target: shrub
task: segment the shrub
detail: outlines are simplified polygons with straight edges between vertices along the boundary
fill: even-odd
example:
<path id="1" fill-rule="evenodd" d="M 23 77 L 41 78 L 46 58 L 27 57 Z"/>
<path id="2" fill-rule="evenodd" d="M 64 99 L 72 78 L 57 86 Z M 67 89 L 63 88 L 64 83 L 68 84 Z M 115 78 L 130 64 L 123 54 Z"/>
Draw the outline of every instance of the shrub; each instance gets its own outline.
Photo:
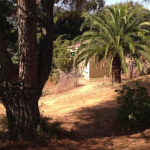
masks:
<path id="1" fill-rule="evenodd" d="M 69 70 L 71 69 L 73 64 L 71 63 L 74 63 L 70 60 L 71 56 L 69 51 L 67 51 L 68 48 L 70 44 L 70 41 L 63 38 L 65 38 L 65 35 L 61 35 L 54 41 L 53 48 L 53 58 L 52 65 L 54 69 L 59 69 L 65 72 L 71 71 Z"/>
<path id="2" fill-rule="evenodd" d="M 38 144 L 42 144 L 46 143 L 49 139 L 55 139 L 53 138 L 57 137 L 57 133 L 58 135 L 61 130 L 61 126 L 60 128 L 61 123 L 58 121 L 51 123 L 50 122 L 52 118 L 41 115 L 41 121 L 39 126 L 37 126 L 36 133 L 36 139 L 35 139 Z"/>
<path id="3" fill-rule="evenodd" d="M 60 78 L 60 74 L 58 69 L 52 69 L 52 72 L 50 74 L 49 81 L 55 85 L 58 84 Z"/>
<path id="4" fill-rule="evenodd" d="M 147 68 L 147 74 L 150 74 L 150 68 Z"/>
<path id="5" fill-rule="evenodd" d="M 58 93 L 61 92 L 69 90 L 74 87 L 77 87 L 79 84 L 79 80 L 80 76 L 77 70 L 72 70 L 68 73 L 62 72 L 64 71 L 59 70 L 60 76 L 57 88 L 58 89 L 57 91 Z"/>
<path id="6" fill-rule="evenodd" d="M 118 96 L 119 95 L 117 99 L 120 106 L 117 110 L 117 120 L 122 122 L 124 125 L 128 125 L 130 127 L 141 126 L 149 125 L 150 123 L 150 97 L 148 96 L 148 92 L 146 88 L 141 86 L 140 84 L 136 82 L 136 84 L 135 82 L 136 88 L 132 88 L 125 85 L 122 86 L 124 87 L 120 90 L 115 90 L 115 92 L 118 92 Z"/>

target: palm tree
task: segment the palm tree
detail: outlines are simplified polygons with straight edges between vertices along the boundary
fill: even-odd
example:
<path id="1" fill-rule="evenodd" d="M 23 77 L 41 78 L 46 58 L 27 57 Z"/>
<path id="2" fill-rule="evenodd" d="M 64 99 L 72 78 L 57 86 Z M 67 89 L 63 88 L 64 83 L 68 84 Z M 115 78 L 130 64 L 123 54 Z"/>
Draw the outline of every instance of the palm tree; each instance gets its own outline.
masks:
<path id="1" fill-rule="evenodd" d="M 88 62 L 92 59 L 94 63 L 99 61 L 104 58 L 110 61 L 109 66 L 110 73 L 112 70 L 112 77 L 115 82 L 121 82 L 121 67 L 127 75 L 128 73 L 127 64 L 126 66 L 125 57 L 127 54 L 131 54 L 136 62 L 138 67 L 139 71 L 142 71 L 142 63 L 141 56 L 150 62 L 150 48 L 149 50 L 150 40 L 148 28 L 150 24 L 148 21 L 145 21 L 147 17 L 150 13 L 146 11 L 146 12 L 142 11 L 142 7 L 138 7 L 134 9 L 126 4 L 124 5 L 118 5 L 107 7 L 105 7 L 102 11 L 98 12 L 94 15 L 92 15 L 89 21 L 85 22 L 81 25 L 81 30 L 86 27 L 90 28 L 90 30 L 83 33 L 82 35 L 75 38 L 74 42 L 80 41 L 81 45 L 77 51 L 75 60 L 74 65 L 76 66 L 84 60 L 86 66 Z"/>

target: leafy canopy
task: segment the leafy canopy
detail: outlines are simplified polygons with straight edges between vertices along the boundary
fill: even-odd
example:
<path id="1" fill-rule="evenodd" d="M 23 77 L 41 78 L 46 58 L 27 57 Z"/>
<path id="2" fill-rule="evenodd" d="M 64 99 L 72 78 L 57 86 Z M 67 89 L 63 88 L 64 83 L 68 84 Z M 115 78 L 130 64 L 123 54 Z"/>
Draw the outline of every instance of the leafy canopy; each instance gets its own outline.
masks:
<path id="1" fill-rule="evenodd" d="M 13 4 L 13 3 L 7 0 L 0 0 L 0 30 L 2 34 L 4 39 L 8 42 L 10 43 L 8 44 L 15 42 L 17 38 L 16 33 L 16 29 L 14 27 L 13 21 L 14 21 L 12 16 L 15 15 L 16 11 L 16 7 Z"/>
<path id="2" fill-rule="evenodd" d="M 146 88 L 141 86 L 137 81 L 134 88 L 129 87 L 125 85 L 124 84 L 121 90 L 116 90 L 114 91 L 118 93 L 118 97 L 117 99 L 120 106 L 117 110 L 117 120 L 122 122 L 124 124 L 122 125 L 127 125 L 131 127 L 141 126 L 142 127 L 145 125 L 149 125 L 150 123 L 150 97 L 148 96 L 148 92 Z"/>
<path id="3" fill-rule="evenodd" d="M 87 27 L 91 28 L 90 29 L 74 39 L 74 42 L 80 41 L 81 45 L 78 50 L 76 54 L 75 62 L 75 66 L 76 66 L 85 59 L 85 65 L 92 59 L 93 63 L 98 62 L 103 58 L 109 59 L 110 63 L 110 72 L 112 68 L 112 64 L 115 54 L 118 53 L 121 60 L 121 62 L 124 72 L 127 73 L 127 68 L 125 60 L 125 56 L 128 54 L 132 54 L 137 64 L 139 70 L 142 71 L 142 63 L 141 58 L 145 57 L 150 63 L 150 49 L 149 51 L 150 41 L 149 32 L 148 28 L 150 25 L 146 17 L 150 14 L 149 10 L 145 12 L 141 6 L 137 7 L 134 9 L 127 4 L 123 5 L 118 5 L 106 7 L 101 11 L 96 13 L 95 15 L 91 15 L 90 20 L 83 23 L 80 28 L 82 32 L 82 30 Z"/>
<path id="4" fill-rule="evenodd" d="M 59 36 L 60 35 L 66 34 L 67 38 L 67 39 L 71 40 L 75 38 L 76 36 L 81 35 L 80 29 L 79 29 L 81 25 L 84 21 L 84 19 L 81 15 L 81 14 L 76 11 L 71 11 L 73 12 L 67 11 L 63 11 L 65 12 L 55 14 L 54 17 L 54 23 L 55 27 L 54 25 L 55 31 L 55 38 Z"/>
<path id="5" fill-rule="evenodd" d="M 68 10 L 80 12 L 80 13 L 83 12 L 87 11 L 90 12 L 98 9 L 99 11 L 103 6 L 104 8 L 105 1 L 103 0 L 55 0 L 56 3 L 60 3 L 58 4 L 62 6 L 60 7 L 63 7 Z"/>
<path id="6" fill-rule="evenodd" d="M 69 48 L 70 41 L 68 40 L 63 40 L 63 39 L 65 35 L 62 35 L 58 37 L 54 42 L 53 57 L 53 68 L 55 69 L 59 69 L 66 72 L 67 70 L 68 72 L 72 64 L 70 60 L 70 52 L 67 51 L 68 46 Z"/>

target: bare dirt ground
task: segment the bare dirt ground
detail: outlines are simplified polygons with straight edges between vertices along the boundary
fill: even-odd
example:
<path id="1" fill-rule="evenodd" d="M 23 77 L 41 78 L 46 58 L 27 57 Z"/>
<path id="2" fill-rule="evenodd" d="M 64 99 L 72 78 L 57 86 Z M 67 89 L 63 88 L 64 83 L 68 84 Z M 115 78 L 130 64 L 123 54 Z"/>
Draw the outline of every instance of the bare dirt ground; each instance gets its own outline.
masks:
<path id="1" fill-rule="evenodd" d="M 116 109 L 118 106 L 116 98 L 118 94 L 113 91 L 121 86 L 116 84 L 113 88 L 110 83 L 108 86 L 103 86 L 103 81 L 98 79 L 92 80 L 81 79 L 79 82 L 79 86 L 62 93 L 56 93 L 57 89 L 49 84 L 49 81 L 45 86 L 42 96 L 39 103 L 40 110 L 43 116 L 48 118 L 52 125 L 56 125 L 59 130 L 59 135 L 57 140 L 57 132 L 55 137 L 49 144 L 42 148 L 36 148 L 34 149 L 65 150 L 150 150 L 150 129 L 129 131 L 124 129 L 121 124 L 115 121 L 116 115 Z M 134 82 L 137 81 L 147 88 L 150 94 L 150 75 L 149 75 L 130 80 L 124 80 L 122 84 L 126 84 L 131 86 L 134 85 Z M 0 105 L 0 124 L 2 128 L 4 121 L 5 115 L 5 111 L 2 105 Z M 1 147 L 3 149 L 14 149 L 9 144 L 9 147 L 5 146 Z M 25 148 L 30 149 L 28 146 Z"/>

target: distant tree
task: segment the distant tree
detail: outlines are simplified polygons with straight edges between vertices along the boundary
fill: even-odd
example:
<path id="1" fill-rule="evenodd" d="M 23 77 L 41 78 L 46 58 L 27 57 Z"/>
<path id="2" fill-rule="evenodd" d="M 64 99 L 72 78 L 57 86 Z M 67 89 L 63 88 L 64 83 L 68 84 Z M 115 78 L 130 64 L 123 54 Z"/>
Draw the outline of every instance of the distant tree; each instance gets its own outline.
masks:
<path id="1" fill-rule="evenodd" d="M 70 40 L 71 40 L 82 33 L 83 32 L 80 32 L 79 28 L 81 24 L 84 20 L 85 19 L 84 16 L 86 17 L 86 15 L 82 15 L 83 11 L 84 13 L 88 13 L 94 11 L 99 10 L 104 6 L 105 2 L 102 0 L 55 0 L 55 3 L 58 4 L 54 6 L 54 17 L 55 39 L 60 35 L 65 34 L 67 35 L 67 39 Z M 39 17 L 42 11 L 40 0 L 37 0 L 38 8 Z M 40 19 L 39 22 L 38 26 L 40 26 Z"/>
<path id="2" fill-rule="evenodd" d="M 127 68 L 125 60 L 125 56 L 128 54 L 132 54 L 137 64 L 139 70 L 142 71 L 142 57 L 143 57 L 150 62 L 150 39 L 148 27 L 150 26 L 150 23 L 145 21 L 147 15 L 150 15 L 150 12 L 143 12 L 142 7 L 137 7 L 133 9 L 127 5 L 120 5 L 110 6 L 103 9 L 102 12 L 99 12 L 91 16 L 90 21 L 84 22 L 81 27 L 81 30 L 86 27 L 90 27 L 90 30 L 75 38 L 75 41 L 80 41 L 81 45 L 76 54 L 75 65 L 76 66 L 85 59 L 85 64 L 86 66 L 90 59 L 93 59 L 94 62 L 99 62 L 103 58 L 110 60 L 110 72 L 112 69 L 112 76 L 115 82 L 121 82 L 121 65 L 125 73 L 127 73 Z"/>
<path id="3" fill-rule="evenodd" d="M 104 8 L 105 1 L 103 0 L 57 0 L 62 7 L 65 6 L 65 8 L 69 9 L 68 10 L 80 12 L 80 13 L 84 11 L 89 11 L 90 13 L 90 11 L 98 9 L 99 11 L 103 6 Z"/>
<path id="4" fill-rule="evenodd" d="M 150 0 L 143 0 L 140 2 L 145 3 L 149 3 L 150 1 Z"/>
<path id="5" fill-rule="evenodd" d="M 96 9 L 100 10 L 103 6 L 104 8 L 105 1 L 103 0 L 54 0 L 56 5 L 57 4 L 59 5 L 55 6 L 54 10 L 55 12 L 58 11 L 62 12 L 60 11 L 64 9 L 66 10 L 73 11 L 77 11 L 81 13 L 81 12 L 86 11 L 91 11 Z M 36 0 L 36 4 L 39 6 L 41 6 L 41 0 Z M 17 0 L 10 0 L 11 2 L 16 3 L 19 1 Z"/>
<path id="6" fill-rule="evenodd" d="M 55 14 L 54 20 L 55 28 L 55 38 L 56 38 L 60 35 L 66 34 L 67 39 L 70 40 L 71 40 L 82 33 L 81 31 L 80 33 L 80 29 L 79 29 L 81 25 L 84 21 L 84 19 L 81 15 L 81 14 L 76 11 L 63 11 L 65 12 Z"/>
<path id="7" fill-rule="evenodd" d="M 92 1 L 86 1 L 83 7 L 82 11 L 85 12 L 90 12 L 95 11 L 93 12 L 101 10 L 104 6 L 105 5 L 105 1 L 103 0 L 96 0 Z"/>

